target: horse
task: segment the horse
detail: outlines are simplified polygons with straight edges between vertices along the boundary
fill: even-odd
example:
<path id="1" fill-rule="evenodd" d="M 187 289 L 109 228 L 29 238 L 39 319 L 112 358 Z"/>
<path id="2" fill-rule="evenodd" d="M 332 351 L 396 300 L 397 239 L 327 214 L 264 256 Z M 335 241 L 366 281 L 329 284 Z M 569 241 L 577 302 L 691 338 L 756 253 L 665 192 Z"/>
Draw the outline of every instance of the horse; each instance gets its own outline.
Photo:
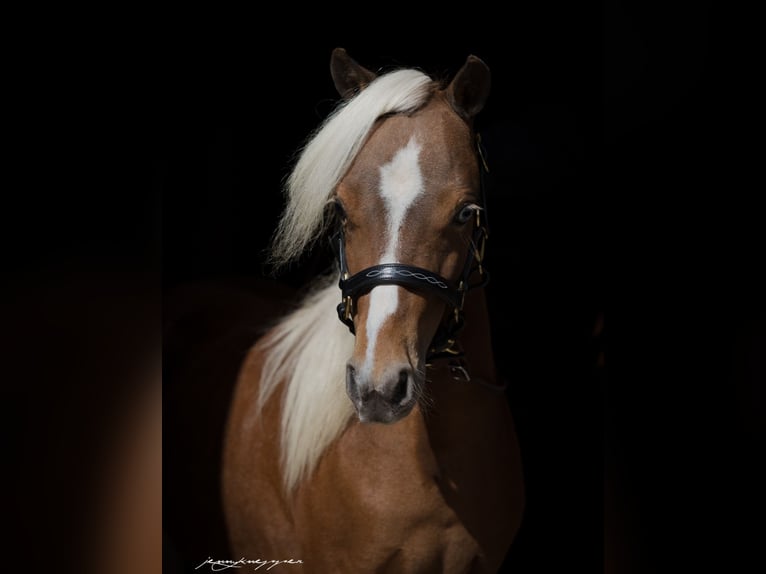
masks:
<path id="1" fill-rule="evenodd" d="M 285 204 L 269 245 L 269 260 L 277 271 L 297 262 L 320 241 L 330 241 L 335 250 L 334 262 L 301 292 L 301 297 L 252 344 L 238 371 L 225 429 L 221 473 L 222 501 L 232 556 L 305 572 L 429 572 L 462 573 L 498 572 L 521 526 L 525 496 L 520 452 L 511 412 L 494 359 L 485 287 L 489 276 L 483 264 L 488 231 L 484 178 L 488 168 L 475 124 L 491 90 L 490 67 L 472 54 L 451 78 L 438 79 L 417 68 L 400 67 L 376 73 L 364 67 L 340 47 L 331 51 L 330 74 L 340 97 L 337 105 L 300 148 L 284 186 Z"/>

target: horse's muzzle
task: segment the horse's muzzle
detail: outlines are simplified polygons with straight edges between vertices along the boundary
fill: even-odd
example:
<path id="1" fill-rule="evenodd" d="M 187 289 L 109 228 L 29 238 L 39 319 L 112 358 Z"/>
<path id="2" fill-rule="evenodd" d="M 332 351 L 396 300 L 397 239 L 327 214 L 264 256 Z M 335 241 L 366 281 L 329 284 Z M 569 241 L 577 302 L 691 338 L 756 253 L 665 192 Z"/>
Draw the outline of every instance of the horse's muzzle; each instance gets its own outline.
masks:
<path id="1" fill-rule="evenodd" d="M 360 376 L 352 365 L 347 365 L 346 385 L 348 395 L 356 409 L 360 422 L 392 423 L 402 419 L 410 413 L 416 402 L 415 391 L 415 383 L 412 369 L 408 366 L 388 370 L 381 380 L 371 381 L 368 377 Z"/>

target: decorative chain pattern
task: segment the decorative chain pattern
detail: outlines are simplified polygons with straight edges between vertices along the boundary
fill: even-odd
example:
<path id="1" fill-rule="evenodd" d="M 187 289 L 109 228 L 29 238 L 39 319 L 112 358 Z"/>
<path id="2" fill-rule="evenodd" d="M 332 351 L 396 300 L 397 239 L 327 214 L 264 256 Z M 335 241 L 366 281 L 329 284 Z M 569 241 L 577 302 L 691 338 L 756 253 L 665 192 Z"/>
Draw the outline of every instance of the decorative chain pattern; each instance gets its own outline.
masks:
<path id="1" fill-rule="evenodd" d="M 418 272 L 414 272 L 406 269 L 391 268 L 380 270 L 370 270 L 365 276 L 369 278 L 375 278 L 392 273 L 396 275 L 412 278 L 424 281 L 443 289 L 448 289 L 448 285 L 442 281 L 435 277 Z"/>

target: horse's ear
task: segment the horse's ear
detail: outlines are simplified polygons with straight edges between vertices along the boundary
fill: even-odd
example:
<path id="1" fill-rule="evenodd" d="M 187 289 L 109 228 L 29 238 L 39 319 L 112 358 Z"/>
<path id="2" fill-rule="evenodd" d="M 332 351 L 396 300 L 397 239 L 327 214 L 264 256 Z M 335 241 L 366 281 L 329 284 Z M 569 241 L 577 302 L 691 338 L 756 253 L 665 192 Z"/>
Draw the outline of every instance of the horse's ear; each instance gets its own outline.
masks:
<path id="1" fill-rule="evenodd" d="M 362 66 L 349 56 L 344 48 L 338 47 L 333 50 L 330 64 L 332 79 L 339 94 L 345 99 L 349 99 L 366 86 L 376 78 L 376 74 Z"/>
<path id="2" fill-rule="evenodd" d="M 446 89 L 446 94 L 450 103 L 457 113 L 468 120 L 477 115 L 483 108 L 489 95 L 491 83 L 491 77 L 489 68 L 481 59 L 473 55 L 469 55 L 463 67 L 459 70 Z"/>

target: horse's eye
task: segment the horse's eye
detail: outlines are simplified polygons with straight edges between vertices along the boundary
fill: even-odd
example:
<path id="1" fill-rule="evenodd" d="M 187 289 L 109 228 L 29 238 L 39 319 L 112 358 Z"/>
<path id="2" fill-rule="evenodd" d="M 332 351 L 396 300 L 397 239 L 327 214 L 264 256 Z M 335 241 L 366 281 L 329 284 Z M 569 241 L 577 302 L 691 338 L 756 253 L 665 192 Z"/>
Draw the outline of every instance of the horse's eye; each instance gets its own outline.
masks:
<path id="1" fill-rule="evenodd" d="M 466 204 L 459 210 L 455 216 L 454 220 L 456 224 L 462 225 L 466 224 L 474 216 L 477 209 L 477 206 L 473 204 Z"/>
<path id="2" fill-rule="evenodd" d="M 337 200 L 333 201 L 334 206 L 336 215 L 340 221 L 345 223 L 347 216 L 344 208 L 341 202 Z"/>

